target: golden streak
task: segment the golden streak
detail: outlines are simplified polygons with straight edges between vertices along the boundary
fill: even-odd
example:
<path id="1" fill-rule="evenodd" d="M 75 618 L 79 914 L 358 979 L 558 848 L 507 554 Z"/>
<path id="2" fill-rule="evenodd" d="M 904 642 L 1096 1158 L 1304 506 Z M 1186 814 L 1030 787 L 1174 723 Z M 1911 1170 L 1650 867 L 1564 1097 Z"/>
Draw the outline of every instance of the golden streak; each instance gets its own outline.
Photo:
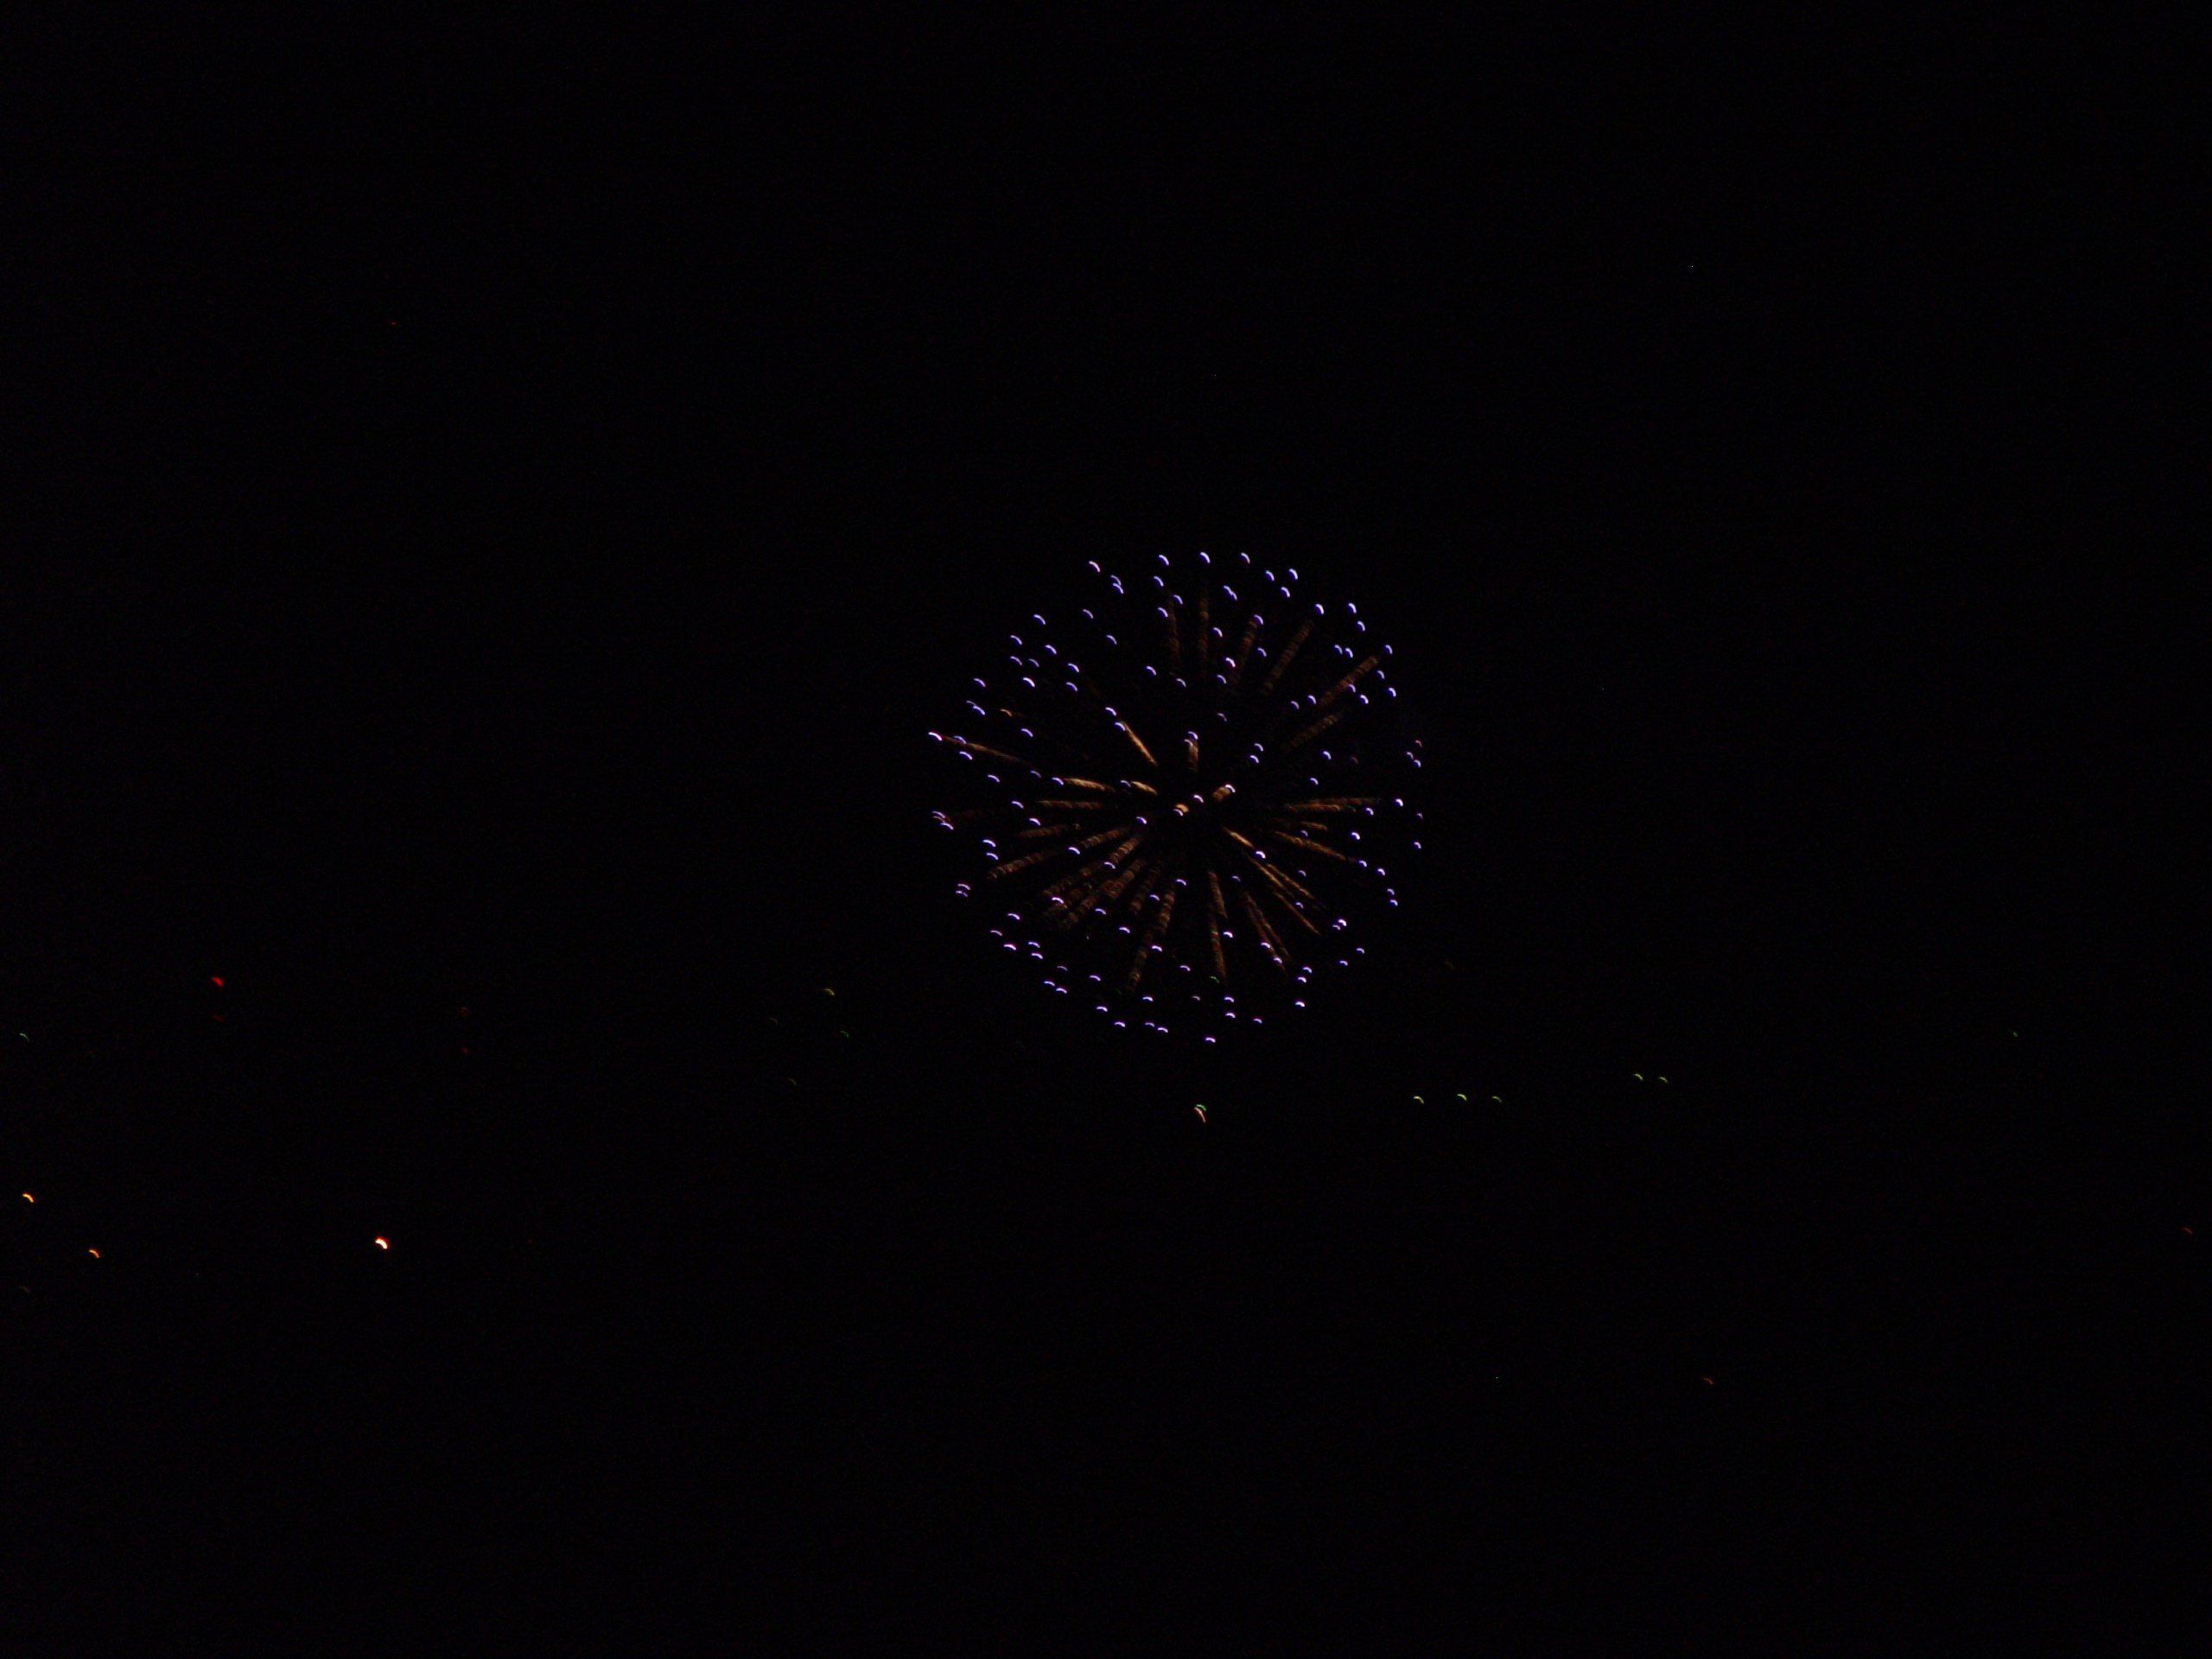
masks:
<path id="1" fill-rule="evenodd" d="M 1291 960 L 1288 950 L 1262 912 L 1256 899 L 1247 890 L 1243 895 L 1243 905 L 1247 913 L 1262 938 L 1270 946 L 1278 967 L 1287 973 Z"/>
<path id="2" fill-rule="evenodd" d="M 1085 811 L 1103 810 L 1115 804 L 1103 800 L 1087 800 L 1050 798 L 1038 800 L 1034 804 L 1039 810 L 1052 810 Z"/>
<path id="3" fill-rule="evenodd" d="M 1222 925 L 1226 913 L 1217 874 L 1209 869 L 1207 874 L 1211 896 L 1211 906 L 1208 920 L 1211 956 L 1217 976 L 1225 984 L 1229 977 L 1222 936 Z"/>
<path id="4" fill-rule="evenodd" d="M 1260 686 L 1258 695 L 1264 696 L 1268 695 L 1296 656 L 1301 646 L 1310 636 L 1314 625 L 1314 619 L 1309 615 L 1303 620 L 1281 655 L 1277 658 Z"/>
<path id="5" fill-rule="evenodd" d="M 1054 855 L 1061 849 L 1053 847 L 1015 859 L 995 865 L 988 873 L 988 879 L 996 880 L 1031 867 Z"/>
<path id="6" fill-rule="evenodd" d="M 1165 614 L 1166 653 L 1170 665 L 1180 666 L 1181 659 L 1180 639 L 1175 606 L 1173 596 L 1167 595 L 1167 602 L 1161 607 Z"/>
<path id="7" fill-rule="evenodd" d="M 1090 880 L 1097 870 L 1103 868 L 1103 861 L 1091 861 L 1040 890 L 1039 897 L 1048 903 Z"/>
<path id="8" fill-rule="evenodd" d="M 1284 745 L 1282 753 L 1294 752 L 1338 723 L 1344 717 L 1345 710 L 1338 709 L 1307 728 Z"/>
<path id="9" fill-rule="evenodd" d="M 1255 613 L 1250 617 L 1230 661 L 1227 683 L 1231 687 L 1237 685 L 1261 625 L 1261 619 Z"/>
<path id="10" fill-rule="evenodd" d="M 1295 912 L 1300 908 L 1295 900 L 1299 898 L 1319 906 L 1319 900 L 1294 875 L 1277 863 L 1257 857 L 1255 849 L 1255 862 L 1284 899 L 1287 905 Z"/>
<path id="11" fill-rule="evenodd" d="M 1149 785 L 1140 780 L 1128 780 L 1128 787 L 1141 793 L 1157 798 L 1158 791 Z"/>
<path id="12" fill-rule="evenodd" d="M 1262 863 L 1259 867 L 1294 920 L 1309 931 L 1318 935 L 1321 931 L 1305 913 L 1303 907 L 1297 901 L 1300 897 L 1318 904 L 1310 892 L 1273 864 Z"/>
<path id="13" fill-rule="evenodd" d="M 1168 928 L 1175 906 L 1178 891 L 1172 884 L 1162 890 L 1160 906 L 1148 927 L 1146 942 L 1149 944 L 1162 938 Z M 1163 866 L 1162 875 L 1166 873 Z"/>
<path id="14" fill-rule="evenodd" d="M 1134 991 L 1141 982 L 1149 951 L 1156 947 L 1147 945 L 1139 947 L 1135 953 L 1128 974 L 1123 981 L 1122 988 L 1125 993 Z"/>
<path id="15" fill-rule="evenodd" d="M 1268 832 L 1274 838 L 1284 842 L 1316 851 L 1344 862 L 1356 864 L 1357 861 L 1348 855 L 1319 842 L 1277 830 Z"/>
<path id="16" fill-rule="evenodd" d="M 1208 661 L 1211 640 L 1210 631 L 1210 588 L 1202 588 L 1198 603 L 1196 658 L 1199 665 L 1204 666 Z"/>
<path id="17" fill-rule="evenodd" d="M 1257 850 L 1255 843 L 1236 830 L 1226 826 L 1221 826 L 1223 833 L 1239 844 L 1249 849 Z"/>
<path id="18" fill-rule="evenodd" d="M 1173 909 L 1175 890 L 1171 886 L 1137 944 L 1124 989 L 1134 990 L 1139 983 L 1149 957 L 1160 948 L 1158 942 L 1166 931 Z M 1155 873 L 1156 877 L 1164 879 L 1167 871 L 1164 864 Z M 1145 896 L 1151 897 L 1160 892 L 1156 883 Z"/>
<path id="19" fill-rule="evenodd" d="M 1050 836 L 1058 836 L 1081 826 L 1072 823 L 1058 823 L 1029 828 L 1016 832 L 1016 839 L 1037 839 Z"/>
<path id="20" fill-rule="evenodd" d="M 1059 780 L 1064 786 L 1068 788 L 1090 790 L 1109 795 L 1114 792 L 1116 786 L 1085 778 L 1066 777 Z"/>
<path id="21" fill-rule="evenodd" d="M 1195 736 L 1185 738 L 1185 747 L 1188 764 L 1194 772 L 1199 767 L 1200 746 Z"/>
<path id="22" fill-rule="evenodd" d="M 1126 721 L 1116 721 L 1116 726 L 1136 749 L 1147 765 L 1157 770 L 1159 763 L 1140 737 Z"/>
<path id="23" fill-rule="evenodd" d="M 1075 843 L 1077 851 L 1087 851 L 1125 832 L 1130 833 L 1130 838 L 1122 848 L 1108 855 L 1109 859 L 1117 856 L 1128 847 L 1133 847 L 1144 833 L 1141 829 L 1131 833 L 1127 823 L 1116 825 L 1097 832 Z"/>
<path id="24" fill-rule="evenodd" d="M 1147 868 L 1145 860 L 1136 860 L 1100 887 L 1099 903 L 1109 906 L 1116 900 Z"/>
<path id="25" fill-rule="evenodd" d="M 1110 868 L 1108 856 L 1087 860 L 1076 869 L 1043 889 L 1042 895 L 1047 899 L 1097 877 L 1102 871 Z M 1095 846 L 1098 842 L 1119 831 L 1113 830 L 1085 844 Z"/>
<path id="26" fill-rule="evenodd" d="M 1104 883 L 1094 880 L 1078 903 L 1070 906 L 1063 906 L 1057 919 L 1063 931 L 1071 929 L 1090 911 L 1108 897 Z M 1087 874 L 1095 877 L 1103 865 L 1093 867 Z"/>
<path id="27" fill-rule="evenodd" d="M 1322 696 L 1319 705 L 1325 707 L 1332 702 L 1382 661 L 1382 656 L 1372 655 L 1351 670 Z"/>
<path id="28" fill-rule="evenodd" d="M 1368 807 L 1385 804 L 1389 798 L 1332 798 L 1286 804 L 1279 810 L 1288 812 L 1349 812 Z"/>
<path id="29" fill-rule="evenodd" d="M 1144 861 L 1139 860 L 1119 875 L 1102 880 L 1094 880 L 1090 891 L 1081 903 L 1065 912 L 1063 926 L 1071 925 L 1095 906 L 1112 900 L 1122 892 L 1134 875 L 1146 868 Z M 1102 871 L 1112 868 L 1112 860 L 1136 845 L 1141 836 L 1141 832 L 1128 840 L 1106 858 L 1093 861 L 1077 874 L 1085 878 L 1096 878 Z M 1047 889 L 1048 897 L 1054 889 Z"/>

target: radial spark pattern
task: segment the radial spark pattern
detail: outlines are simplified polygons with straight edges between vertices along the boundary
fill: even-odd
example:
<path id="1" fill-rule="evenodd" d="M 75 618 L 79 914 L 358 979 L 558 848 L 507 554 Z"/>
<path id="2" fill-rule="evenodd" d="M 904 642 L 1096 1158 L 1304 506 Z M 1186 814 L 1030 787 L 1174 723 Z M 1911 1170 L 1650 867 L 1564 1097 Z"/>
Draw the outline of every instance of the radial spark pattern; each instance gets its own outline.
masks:
<path id="1" fill-rule="evenodd" d="M 935 814 L 940 825 L 970 840 L 978 868 L 957 889 L 988 912 L 988 931 L 1007 950 L 1035 963 L 1050 990 L 1090 1002 L 1117 1025 L 1211 1033 L 1219 1020 L 1259 1024 L 1284 1002 L 1300 1007 L 1317 971 L 1352 963 L 1361 915 L 1398 902 L 1391 864 L 1418 845 L 1420 814 L 1407 804 L 1421 764 L 1417 746 L 1395 740 L 1389 648 L 1372 640 L 1353 607 L 1300 600 L 1296 574 L 1203 555 L 1179 569 L 1163 556 L 1155 569 L 1126 580 L 1090 565 L 1096 585 L 1065 631 L 1039 619 L 1012 639 L 1006 670 L 974 682 L 963 730 L 930 734 L 956 758 L 964 805 Z"/>

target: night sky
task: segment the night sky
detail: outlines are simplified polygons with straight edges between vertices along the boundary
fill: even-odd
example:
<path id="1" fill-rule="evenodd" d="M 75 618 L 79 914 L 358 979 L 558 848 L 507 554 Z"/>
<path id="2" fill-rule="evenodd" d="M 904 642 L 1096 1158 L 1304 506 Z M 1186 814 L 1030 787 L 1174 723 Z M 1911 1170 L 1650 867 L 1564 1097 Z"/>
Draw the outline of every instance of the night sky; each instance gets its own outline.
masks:
<path id="1" fill-rule="evenodd" d="M 2202 1640 L 2212 1160 L 2205 1090 L 2204 461 L 2200 171 L 2157 49 L 2031 22 L 1473 19 L 1438 33 L 1303 9 L 1260 28 L 1126 11 L 943 17 L 824 5 L 779 27 L 190 21 L 110 35 L 27 29 L 12 58 L 0 571 L 1 1651 L 41 1655 L 734 1652 L 2122 1652 L 2125 1624 Z M 1113 1029 L 1001 959 L 955 896 L 932 728 L 1089 560 L 1130 571 L 1205 549 L 1295 566 L 1373 623 L 1425 737 L 1424 842 L 1359 964 L 1300 1016 L 1208 1047 Z"/>

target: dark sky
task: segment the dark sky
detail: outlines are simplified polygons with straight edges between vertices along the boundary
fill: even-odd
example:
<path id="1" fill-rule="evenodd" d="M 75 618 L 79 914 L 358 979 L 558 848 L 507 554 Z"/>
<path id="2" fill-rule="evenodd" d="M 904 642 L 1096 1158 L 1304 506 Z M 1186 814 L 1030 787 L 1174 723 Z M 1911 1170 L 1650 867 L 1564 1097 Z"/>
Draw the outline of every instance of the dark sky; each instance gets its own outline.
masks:
<path id="1" fill-rule="evenodd" d="M 193 21 L 99 38 L 27 28 L 11 53 L 0 652 L 0 1171 L 4 1185 L 8 1652 L 1966 1651 L 2057 1630 L 2092 1648 L 2190 1589 L 2206 1455 L 2205 783 L 2191 665 L 2204 620 L 2200 170 L 2158 44 L 2005 19 L 1710 23 L 1501 13 L 1434 32 L 1304 9 L 1262 28 L 1122 11 L 948 19 L 819 6 L 785 26 Z M 1264 553 L 1361 603 L 1431 734 L 1427 853 L 1357 977 L 1290 1029 L 1204 1052 L 1120 1042 L 1000 969 L 949 896 L 927 741 L 990 650 L 1082 567 L 1207 549 Z"/>

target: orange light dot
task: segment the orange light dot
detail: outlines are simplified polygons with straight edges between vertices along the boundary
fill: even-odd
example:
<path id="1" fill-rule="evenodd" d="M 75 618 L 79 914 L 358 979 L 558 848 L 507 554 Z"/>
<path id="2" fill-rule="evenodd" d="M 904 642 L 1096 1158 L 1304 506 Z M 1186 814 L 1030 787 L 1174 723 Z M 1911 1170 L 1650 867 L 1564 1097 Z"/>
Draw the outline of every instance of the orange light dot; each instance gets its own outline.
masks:
<path id="1" fill-rule="evenodd" d="M 379 1249 L 389 1250 L 389 1244 L 387 1239 L 378 1235 L 373 1242 Z"/>
<path id="2" fill-rule="evenodd" d="M 1702 1381 L 1708 1385 L 1713 1385 L 1713 1379 L 1709 1376 L 1702 1376 Z"/>
<path id="3" fill-rule="evenodd" d="M 89 1249 L 88 1253 L 98 1260 L 100 1253 L 95 1249 Z"/>
<path id="4" fill-rule="evenodd" d="M 26 1201 L 35 1203 L 35 1200 L 33 1195 L 27 1192 L 21 1194 Z"/>

